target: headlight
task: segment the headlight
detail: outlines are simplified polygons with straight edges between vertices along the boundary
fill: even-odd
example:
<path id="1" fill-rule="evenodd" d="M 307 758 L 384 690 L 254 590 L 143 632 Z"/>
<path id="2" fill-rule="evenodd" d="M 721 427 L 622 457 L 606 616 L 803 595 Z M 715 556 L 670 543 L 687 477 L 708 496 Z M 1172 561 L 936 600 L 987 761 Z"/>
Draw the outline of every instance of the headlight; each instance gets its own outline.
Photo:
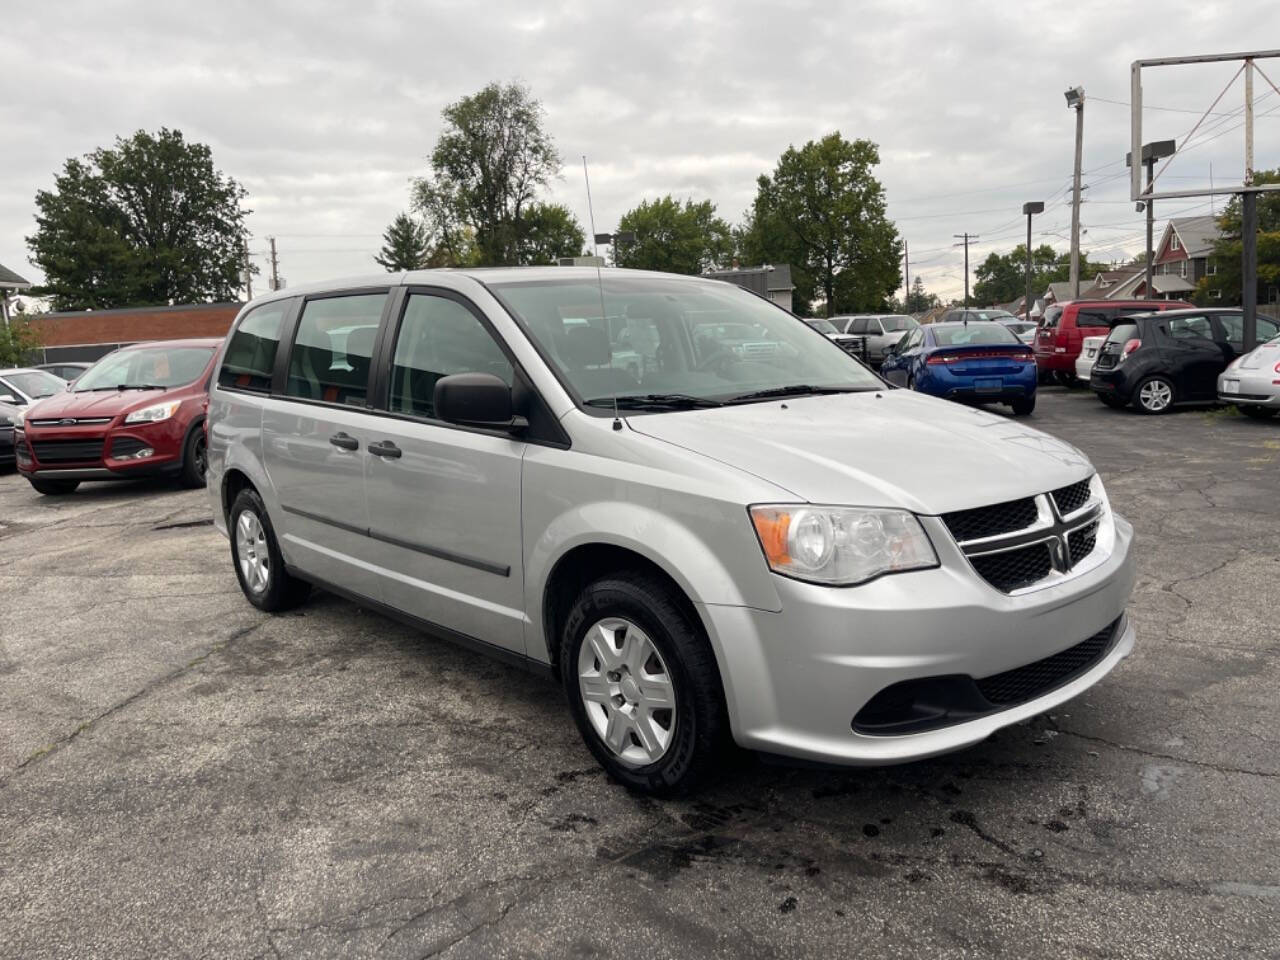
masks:
<path id="1" fill-rule="evenodd" d="M 903 510 L 792 505 L 758 505 L 750 508 L 751 517 L 770 568 L 776 572 L 805 581 L 831 585 L 850 585 L 865 582 L 883 574 L 938 566 L 938 560 L 930 542 L 915 516 Z"/>
<path id="2" fill-rule="evenodd" d="M 166 420 L 175 414 L 180 405 L 180 401 L 158 404 L 134 411 L 128 414 L 125 419 L 125 424 L 140 423 L 151 423 Z"/>
<path id="3" fill-rule="evenodd" d="M 1099 475 L 1095 473 L 1090 483 L 1091 497 L 1102 502 L 1103 509 L 1096 535 L 1096 542 L 1095 549 L 1100 551 L 1100 555 L 1109 556 L 1113 552 L 1115 543 L 1115 521 L 1103 483 Z"/>

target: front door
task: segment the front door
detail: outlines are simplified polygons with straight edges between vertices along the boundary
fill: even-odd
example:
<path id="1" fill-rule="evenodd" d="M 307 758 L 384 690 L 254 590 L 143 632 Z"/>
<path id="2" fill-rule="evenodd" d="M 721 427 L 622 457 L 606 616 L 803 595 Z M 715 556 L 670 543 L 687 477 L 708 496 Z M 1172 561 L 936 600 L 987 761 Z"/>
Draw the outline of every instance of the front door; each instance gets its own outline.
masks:
<path id="1" fill-rule="evenodd" d="M 524 628 L 520 482 L 525 443 L 501 432 L 460 428 L 435 418 L 434 385 L 442 376 L 467 372 L 493 373 L 512 385 L 515 369 L 472 303 L 449 291 L 421 289 L 408 293 L 388 356 L 385 414 L 379 417 L 368 448 L 368 492 L 370 535 L 376 551 L 383 601 L 422 620 L 524 654 Z"/>
<path id="2" fill-rule="evenodd" d="M 339 588 L 377 600 L 379 581 L 373 570 L 366 495 L 367 451 L 376 419 L 366 409 L 373 347 L 386 292 L 310 299 L 304 302 L 287 362 L 288 373 L 283 395 L 272 396 L 263 405 L 262 436 L 264 462 L 282 511 L 272 519 L 287 559 L 303 572 Z"/>

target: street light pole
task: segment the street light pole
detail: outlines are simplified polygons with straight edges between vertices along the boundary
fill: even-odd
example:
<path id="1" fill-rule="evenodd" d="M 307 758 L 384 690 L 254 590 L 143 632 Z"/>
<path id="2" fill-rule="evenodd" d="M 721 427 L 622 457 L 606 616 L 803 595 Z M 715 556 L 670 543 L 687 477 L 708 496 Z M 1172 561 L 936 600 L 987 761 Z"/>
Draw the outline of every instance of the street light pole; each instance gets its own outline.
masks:
<path id="1" fill-rule="evenodd" d="M 1073 299 L 1078 299 L 1080 294 L 1079 241 L 1083 123 L 1084 93 L 1083 87 L 1078 86 L 1069 90 L 1065 94 L 1068 106 L 1076 110 L 1076 122 L 1072 212 L 1070 281 Z"/>
<path id="2" fill-rule="evenodd" d="M 1022 211 L 1027 218 L 1026 260 L 1024 312 L 1027 320 L 1029 321 L 1032 298 L 1032 215 L 1044 212 L 1044 202 L 1028 202 L 1023 205 Z"/>

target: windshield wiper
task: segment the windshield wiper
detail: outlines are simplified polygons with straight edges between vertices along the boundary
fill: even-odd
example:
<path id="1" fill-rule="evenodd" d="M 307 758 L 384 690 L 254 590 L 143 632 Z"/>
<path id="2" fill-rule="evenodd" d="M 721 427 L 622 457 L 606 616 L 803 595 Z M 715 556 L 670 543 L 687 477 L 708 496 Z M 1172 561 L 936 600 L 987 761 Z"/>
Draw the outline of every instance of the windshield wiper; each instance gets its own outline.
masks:
<path id="1" fill-rule="evenodd" d="M 803 384 L 793 384 L 750 392 L 735 396 L 729 399 L 726 403 L 738 403 L 782 397 L 862 392 L 881 389 L 877 387 L 825 387 Z"/>
<path id="2" fill-rule="evenodd" d="M 163 390 L 168 388 L 162 385 L 154 384 L 123 384 L 107 385 L 89 388 L 78 388 L 72 392 L 91 392 L 122 391 L 128 389 L 151 390 Z"/>
<path id="3" fill-rule="evenodd" d="M 724 405 L 719 401 L 682 394 L 649 394 L 612 397 L 599 397 L 584 401 L 589 406 L 611 408 L 615 406 L 619 409 L 635 410 L 654 409 L 684 409 L 718 407 Z"/>

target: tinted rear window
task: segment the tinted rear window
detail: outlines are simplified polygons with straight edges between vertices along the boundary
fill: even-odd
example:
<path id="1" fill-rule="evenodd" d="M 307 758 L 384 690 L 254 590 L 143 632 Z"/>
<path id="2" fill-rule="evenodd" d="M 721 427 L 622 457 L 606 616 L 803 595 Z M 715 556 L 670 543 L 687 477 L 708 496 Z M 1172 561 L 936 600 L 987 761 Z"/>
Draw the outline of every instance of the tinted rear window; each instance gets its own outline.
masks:
<path id="1" fill-rule="evenodd" d="M 230 338 L 218 377 L 218 386 L 269 393 L 281 326 L 289 301 L 276 301 L 256 308 L 246 315 Z"/>
<path id="2" fill-rule="evenodd" d="M 1113 326 L 1107 338 L 1108 341 L 1111 341 L 1123 343 L 1130 339 L 1138 337 L 1138 329 L 1136 324 L 1131 322 L 1121 322 Z"/>

